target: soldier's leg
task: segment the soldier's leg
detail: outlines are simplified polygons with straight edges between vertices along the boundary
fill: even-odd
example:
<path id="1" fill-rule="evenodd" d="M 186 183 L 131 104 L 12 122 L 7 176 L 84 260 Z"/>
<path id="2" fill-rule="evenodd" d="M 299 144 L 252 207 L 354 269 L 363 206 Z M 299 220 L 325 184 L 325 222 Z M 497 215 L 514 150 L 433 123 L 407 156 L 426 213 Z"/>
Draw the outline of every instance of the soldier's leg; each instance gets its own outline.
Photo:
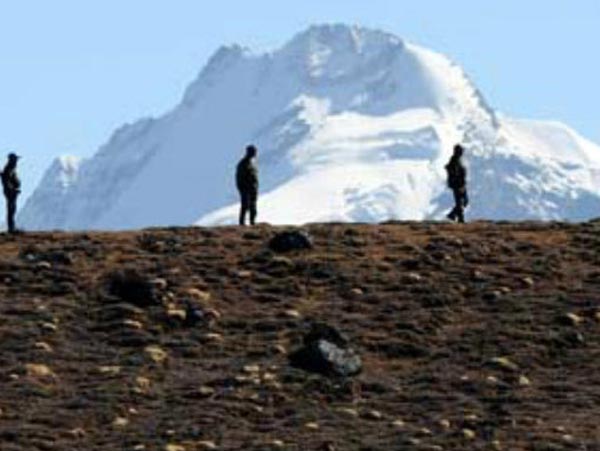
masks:
<path id="1" fill-rule="evenodd" d="M 465 192 L 462 188 L 461 190 L 456 190 L 455 192 L 457 219 L 459 223 L 465 223 L 464 216 L 465 196 Z"/>
<path id="2" fill-rule="evenodd" d="M 245 225 L 245 218 L 247 213 L 248 207 L 248 198 L 247 193 L 243 192 L 240 192 L 241 202 L 240 210 L 239 223 L 240 227 Z"/>
<path id="3" fill-rule="evenodd" d="M 255 192 L 250 194 L 249 199 L 250 224 L 255 226 L 257 214 L 257 200 L 258 194 Z"/>
<path id="4" fill-rule="evenodd" d="M 12 233 L 16 231 L 15 223 L 16 203 L 16 198 L 11 196 L 7 198 L 7 224 L 9 233 Z"/>

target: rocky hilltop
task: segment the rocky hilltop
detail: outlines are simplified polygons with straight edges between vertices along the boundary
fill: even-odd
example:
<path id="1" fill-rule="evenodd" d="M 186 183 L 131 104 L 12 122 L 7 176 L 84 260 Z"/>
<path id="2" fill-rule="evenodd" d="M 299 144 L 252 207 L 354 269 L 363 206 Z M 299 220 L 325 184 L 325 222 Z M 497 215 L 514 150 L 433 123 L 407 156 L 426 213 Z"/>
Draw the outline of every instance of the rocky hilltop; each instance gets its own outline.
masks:
<path id="1" fill-rule="evenodd" d="M 148 450 L 155 451 L 230 450 L 600 450 L 597 413 L 600 402 L 600 224 L 476 223 L 462 227 L 429 223 L 398 223 L 382 225 L 313 225 L 305 227 L 306 248 L 284 252 L 287 245 L 303 244 L 301 240 L 270 241 L 282 230 L 263 225 L 255 229 L 160 229 L 126 233 L 38 234 L 0 238 L 0 448 L 4 450 Z M 331 358 L 352 358 L 352 372 L 314 371 L 290 363 L 290 356 L 302 349 L 316 322 L 326 326 L 330 337 L 342 338 L 348 349 L 329 348 Z"/>

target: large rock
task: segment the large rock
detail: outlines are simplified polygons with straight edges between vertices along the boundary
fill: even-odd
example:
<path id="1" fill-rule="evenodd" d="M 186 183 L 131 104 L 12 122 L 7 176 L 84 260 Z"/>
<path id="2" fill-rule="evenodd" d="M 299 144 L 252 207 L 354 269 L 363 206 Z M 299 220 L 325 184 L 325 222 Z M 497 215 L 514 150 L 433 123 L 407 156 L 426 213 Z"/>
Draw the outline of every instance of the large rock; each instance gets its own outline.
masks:
<path id="1" fill-rule="evenodd" d="M 348 339 L 333 327 L 322 324 L 316 324 L 312 329 L 304 338 L 304 346 L 289 356 L 291 365 L 309 372 L 319 373 L 326 376 L 349 377 L 359 374 L 362 370 L 362 361 L 360 357 L 353 349 L 349 347 Z"/>
<path id="2" fill-rule="evenodd" d="M 313 248 L 313 244 L 312 239 L 307 232 L 295 230 L 297 231 L 287 231 L 276 234 L 269 243 L 269 248 L 275 252 L 280 253 L 302 250 L 308 250 Z"/>
<path id="3" fill-rule="evenodd" d="M 110 295 L 124 302 L 130 303 L 139 307 L 145 307 L 157 304 L 158 302 L 154 285 L 150 279 L 146 277 L 137 270 L 133 268 L 118 270 L 111 273 L 107 276 L 107 290 Z"/>

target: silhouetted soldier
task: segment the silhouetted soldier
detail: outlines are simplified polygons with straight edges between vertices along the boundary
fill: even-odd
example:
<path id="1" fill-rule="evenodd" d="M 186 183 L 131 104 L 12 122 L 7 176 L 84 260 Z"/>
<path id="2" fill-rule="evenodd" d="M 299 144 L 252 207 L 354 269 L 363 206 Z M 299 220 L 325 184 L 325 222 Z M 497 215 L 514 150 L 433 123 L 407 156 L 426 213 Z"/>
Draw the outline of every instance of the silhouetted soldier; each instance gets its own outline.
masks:
<path id="1" fill-rule="evenodd" d="M 8 154 L 8 161 L 1 174 L 4 195 L 6 199 L 7 215 L 7 227 L 9 233 L 14 233 L 17 231 L 15 225 L 15 216 L 17 208 L 17 198 L 20 193 L 21 184 L 16 171 L 17 164 L 19 157 L 13 153 Z"/>
<path id="2" fill-rule="evenodd" d="M 450 220 L 464 223 L 464 210 L 468 205 L 469 202 L 466 185 L 467 180 L 467 172 L 461 160 L 465 149 L 460 145 L 456 145 L 454 149 L 454 153 L 446 167 L 448 178 L 448 186 L 453 192 L 455 202 L 455 206 L 451 212 L 447 216 Z"/>
<path id="3" fill-rule="evenodd" d="M 239 220 L 241 226 L 245 225 L 245 219 L 248 212 L 250 216 L 250 224 L 254 226 L 257 214 L 258 182 L 258 171 L 254 161 L 257 154 L 257 148 L 251 145 L 246 148 L 246 156 L 238 163 L 236 173 L 236 182 L 241 198 L 241 206 Z"/>

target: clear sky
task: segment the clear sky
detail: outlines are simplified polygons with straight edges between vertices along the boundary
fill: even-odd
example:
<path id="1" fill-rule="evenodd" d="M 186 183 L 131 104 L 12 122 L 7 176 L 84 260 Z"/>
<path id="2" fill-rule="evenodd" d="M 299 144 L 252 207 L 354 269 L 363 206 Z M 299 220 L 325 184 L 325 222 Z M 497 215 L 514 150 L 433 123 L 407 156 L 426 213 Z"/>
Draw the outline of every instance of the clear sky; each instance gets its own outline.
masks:
<path id="1" fill-rule="evenodd" d="M 194 0 L 0 0 L 0 158 L 11 149 L 23 155 L 22 174 L 27 195 L 54 157 L 61 154 L 92 155 L 118 126 L 144 116 L 161 114 L 177 104 L 187 84 L 194 79 L 212 53 L 222 44 L 240 43 L 260 51 L 274 49 L 311 24 L 337 22 L 358 24 L 382 29 L 445 54 L 463 66 L 491 104 L 503 112 L 519 117 L 555 119 L 565 122 L 596 142 L 600 142 L 599 89 L 600 65 L 597 47 L 600 42 L 600 0 L 510 0 L 494 1 L 468 0 L 229 0 L 208 1 Z"/>

